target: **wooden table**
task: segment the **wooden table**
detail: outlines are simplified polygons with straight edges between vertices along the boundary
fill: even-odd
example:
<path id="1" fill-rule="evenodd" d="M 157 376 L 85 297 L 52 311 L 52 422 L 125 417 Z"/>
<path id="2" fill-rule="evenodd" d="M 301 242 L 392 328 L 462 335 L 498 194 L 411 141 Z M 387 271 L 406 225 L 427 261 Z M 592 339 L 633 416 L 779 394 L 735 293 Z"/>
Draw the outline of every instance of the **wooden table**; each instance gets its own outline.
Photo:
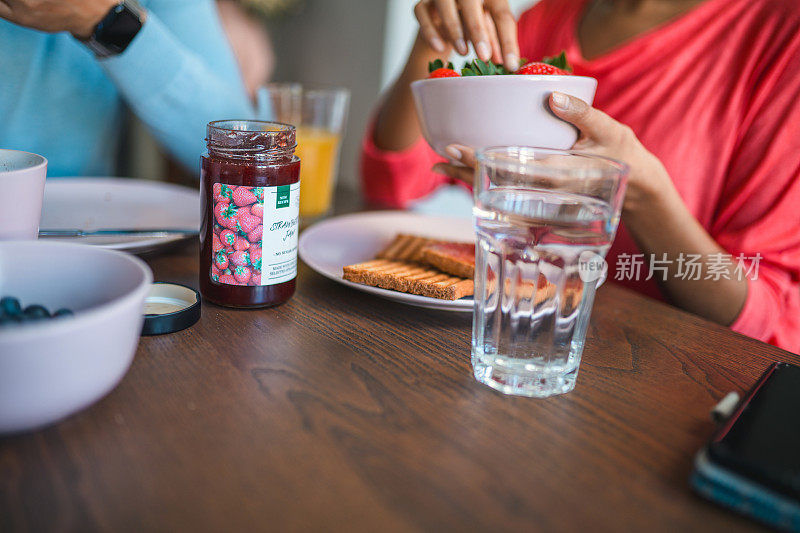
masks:
<path id="1" fill-rule="evenodd" d="M 132 368 L 118 387 L 93 407 L 47 430 L 0 440 L 0 530 L 143 531 L 344 530 L 348 531 L 573 530 L 746 530 L 760 527 L 696 497 L 687 486 L 694 454 L 714 430 L 708 412 L 727 392 L 747 389 L 769 363 L 781 360 L 800 362 L 798 357 L 612 285 L 599 290 L 576 391 L 544 401 L 503 396 L 474 381 L 469 363 L 471 315 L 430 311 L 400 305 L 335 284 L 301 265 L 297 293 L 289 303 L 274 309 L 241 312 L 205 304 L 200 323 L 177 334 L 142 339 Z M 197 286 L 197 247 L 191 246 L 149 260 L 157 279 Z"/>

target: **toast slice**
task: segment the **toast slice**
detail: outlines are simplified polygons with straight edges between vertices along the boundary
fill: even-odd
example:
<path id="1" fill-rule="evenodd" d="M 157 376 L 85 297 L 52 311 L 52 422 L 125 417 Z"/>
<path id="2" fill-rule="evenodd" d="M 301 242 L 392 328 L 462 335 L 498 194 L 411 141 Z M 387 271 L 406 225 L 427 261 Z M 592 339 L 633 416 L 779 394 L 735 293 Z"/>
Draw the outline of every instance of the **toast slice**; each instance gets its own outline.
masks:
<path id="1" fill-rule="evenodd" d="M 424 246 L 420 252 L 422 261 L 443 271 L 452 275 L 464 278 L 473 279 L 475 272 L 475 244 L 471 243 L 445 242 L 435 242 Z"/>
<path id="2" fill-rule="evenodd" d="M 443 242 L 434 239 L 406 234 L 398 234 L 375 258 L 399 261 L 403 261 L 422 262 L 422 250 L 427 246 L 436 243 Z"/>
<path id="3" fill-rule="evenodd" d="M 350 281 L 377 287 L 423 296 L 449 300 L 456 300 L 473 294 L 474 288 L 473 280 L 455 277 L 424 265 L 408 261 L 396 261 L 385 259 L 377 259 L 358 264 L 343 267 L 343 278 Z"/>

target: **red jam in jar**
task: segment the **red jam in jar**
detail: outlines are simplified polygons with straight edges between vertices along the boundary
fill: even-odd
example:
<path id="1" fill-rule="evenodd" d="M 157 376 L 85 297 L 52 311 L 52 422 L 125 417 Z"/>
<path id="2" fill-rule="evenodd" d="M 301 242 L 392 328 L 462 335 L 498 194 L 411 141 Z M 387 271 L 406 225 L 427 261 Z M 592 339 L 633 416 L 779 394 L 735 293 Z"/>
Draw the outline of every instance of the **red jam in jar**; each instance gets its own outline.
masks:
<path id="1" fill-rule="evenodd" d="M 300 160 L 294 154 L 296 138 L 294 125 L 250 120 L 229 120 L 209 123 L 207 127 L 207 151 L 201 159 L 200 292 L 205 300 L 224 306 L 247 308 L 274 306 L 286 301 L 294 294 L 297 265 Z"/>

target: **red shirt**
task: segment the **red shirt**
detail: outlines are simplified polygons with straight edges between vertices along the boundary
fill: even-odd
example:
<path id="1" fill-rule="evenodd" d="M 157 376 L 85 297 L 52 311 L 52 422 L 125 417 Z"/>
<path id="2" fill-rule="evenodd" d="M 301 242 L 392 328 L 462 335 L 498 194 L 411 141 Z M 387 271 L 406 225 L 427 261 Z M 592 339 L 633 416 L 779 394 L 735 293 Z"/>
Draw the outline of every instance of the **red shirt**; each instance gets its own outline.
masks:
<path id="1" fill-rule="evenodd" d="M 708 0 L 678 18 L 653 29 L 592 60 L 584 59 L 575 32 L 587 0 L 544 0 L 520 16 L 519 25 L 520 46 L 523 57 L 538 58 L 565 50 L 576 74 L 597 78 L 598 86 L 594 106 L 632 128 L 644 146 L 661 160 L 689 209 L 722 248 L 735 256 L 754 257 L 759 254 L 757 278 L 749 280 L 747 301 L 731 329 L 795 352 L 800 352 L 800 2 L 793 0 Z M 362 172 L 365 195 L 372 202 L 401 207 L 450 181 L 430 171 L 433 164 L 441 160 L 423 140 L 401 152 L 384 152 L 375 147 L 370 130 L 364 141 Z M 607 259 L 612 273 L 626 260 L 620 254 L 641 254 L 622 224 Z M 620 283 L 653 297 L 664 299 L 654 279 L 621 280 Z M 646 258 L 642 273 L 648 271 Z"/>

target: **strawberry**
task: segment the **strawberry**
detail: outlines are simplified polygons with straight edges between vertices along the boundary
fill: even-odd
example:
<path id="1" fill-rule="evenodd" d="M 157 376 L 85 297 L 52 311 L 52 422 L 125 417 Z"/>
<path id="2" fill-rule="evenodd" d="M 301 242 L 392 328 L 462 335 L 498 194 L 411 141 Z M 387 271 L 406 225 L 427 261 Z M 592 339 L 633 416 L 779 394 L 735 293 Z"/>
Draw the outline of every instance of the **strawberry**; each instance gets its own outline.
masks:
<path id="1" fill-rule="evenodd" d="M 214 214 L 217 221 L 221 226 L 236 231 L 238 222 L 237 215 L 237 207 L 221 203 L 219 203 L 214 206 Z"/>
<path id="2" fill-rule="evenodd" d="M 218 282 L 223 284 L 236 285 L 238 284 L 234 276 L 229 274 L 224 274 L 219 276 L 219 278 Z"/>
<path id="3" fill-rule="evenodd" d="M 452 69 L 446 68 L 440 68 L 431 72 L 428 77 L 430 79 L 444 78 L 453 77 L 462 77 L 459 73 Z"/>
<path id="4" fill-rule="evenodd" d="M 249 233 L 254 230 L 257 226 L 261 224 L 263 219 L 252 214 L 248 209 L 240 209 L 238 215 L 239 228 L 244 232 Z"/>
<path id="5" fill-rule="evenodd" d="M 250 262 L 250 257 L 248 252 L 243 250 L 239 250 L 241 251 L 236 251 L 232 254 L 231 254 L 229 259 L 231 264 L 235 266 L 247 266 Z"/>
<path id="6" fill-rule="evenodd" d="M 217 234 L 212 234 L 212 252 L 216 252 L 222 249 L 223 245 L 219 238 Z"/>
<path id="7" fill-rule="evenodd" d="M 233 191 L 232 195 L 232 199 L 235 204 L 240 207 L 247 206 L 256 202 L 256 198 L 252 191 L 248 187 L 240 186 Z"/>
<path id="8" fill-rule="evenodd" d="M 562 51 L 558 56 L 548 57 L 544 57 L 541 62 L 531 62 L 525 64 L 515 73 L 525 75 L 570 75 L 572 70 L 567 60 L 565 51 Z"/>
<path id="9" fill-rule="evenodd" d="M 257 286 L 261 284 L 261 272 L 260 268 L 255 268 L 255 266 L 252 270 L 251 277 L 251 285 Z"/>
<path id="10" fill-rule="evenodd" d="M 235 232 L 229 229 L 224 229 L 226 230 L 221 231 L 219 237 L 221 243 L 225 246 L 234 246 L 236 234 Z"/>
<path id="11" fill-rule="evenodd" d="M 251 272 L 248 267 L 237 266 L 234 272 L 234 277 L 239 284 L 246 285 L 250 282 Z"/>
<path id="12" fill-rule="evenodd" d="M 230 255 L 235 252 L 235 251 L 232 246 L 226 246 L 223 250 L 226 255 Z"/>
<path id="13" fill-rule="evenodd" d="M 250 244 L 246 238 L 238 235 L 236 235 L 234 241 L 233 248 L 237 251 L 242 251 L 250 249 Z"/>
<path id="14" fill-rule="evenodd" d="M 255 229 L 248 233 L 247 237 L 250 243 L 255 244 L 260 243 L 263 235 L 263 227 L 260 223 Z"/>
<path id="15" fill-rule="evenodd" d="M 230 186 L 222 184 L 216 183 L 214 186 L 214 193 L 213 197 L 215 202 L 229 203 L 232 193 Z"/>
<path id="16" fill-rule="evenodd" d="M 259 247 L 252 247 L 249 251 L 250 264 L 256 269 L 260 271 L 262 264 L 262 249 Z"/>
<path id="17" fill-rule="evenodd" d="M 229 265 L 229 259 L 227 254 L 223 251 L 220 251 L 213 255 L 213 265 L 221 271 L 226 269 Z"/>
<path id="18" fill-rule="evenodd" d="M 260 219 L 263 219 L 263 203 L 259 203 L 257 202 L 250 207 L 250 210 L 252 214 Z"/>
<path id="19" fill-rule="evenodd" d="M 569 72 L 543 62 L 531 62 L 522 66 L 516 73 L 519 75 L 570 75 Z"/>
<path id="20" fill-rule="evenodd" d="M 217 276 L 222 272 L 212 263 L 211 267 L 211 271 L 212 279 L 214 275 L 218 275 Z"/>

